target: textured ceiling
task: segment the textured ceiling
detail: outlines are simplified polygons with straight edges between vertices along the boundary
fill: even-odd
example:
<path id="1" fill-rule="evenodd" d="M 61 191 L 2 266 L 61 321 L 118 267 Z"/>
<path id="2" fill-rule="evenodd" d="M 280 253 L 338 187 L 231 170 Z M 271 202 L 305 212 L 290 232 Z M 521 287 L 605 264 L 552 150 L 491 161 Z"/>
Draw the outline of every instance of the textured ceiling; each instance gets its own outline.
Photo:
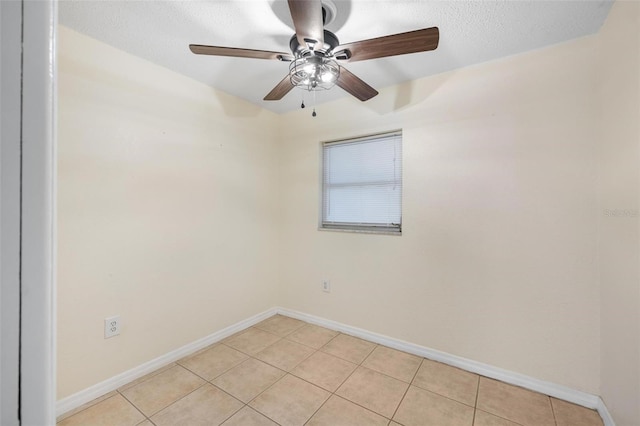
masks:
<path id="1" fill-rule="evenodd" d="M 288 52 L 288 42 L 294 31 L 286 0 L 132 1 L 61 0 L 59 4 L 59 20 L 61 24 L 118 48 L 276 112 L 285 112 L 299 107 L 303 91 L 293 89 L 283 100 L 269 102 L 261 100 L 287 73 L 289 64 L 276 61 L 194 55 L 188 49 L 189 43 L 281 51 Z M 343 43 L 434 26 L 440 28 L 440 46 L 434 51 L 346 64 L 347 68 L 378 90 L 402 82 L 558 43 L 598 32 L 612 6 L 609 0 L 543 1 L 539 0 L 487 1 L 333 0 L 337 10 L 336 17 L 326 28 L 335 33 Z M 317 102 L 321 103 L 350 95 L 336 87 L 328 91 L 319 92 Z"/>

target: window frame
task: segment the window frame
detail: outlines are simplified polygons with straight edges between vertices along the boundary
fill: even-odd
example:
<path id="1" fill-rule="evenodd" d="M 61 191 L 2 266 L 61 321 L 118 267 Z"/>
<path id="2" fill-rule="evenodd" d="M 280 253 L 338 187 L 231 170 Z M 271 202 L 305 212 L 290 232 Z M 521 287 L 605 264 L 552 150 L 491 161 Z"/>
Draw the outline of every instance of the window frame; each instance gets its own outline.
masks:
<path id="1" fill-rule="evenodd" d="M 381 234 L 402 236 L 402 211 L 403 163 L 403 133 L 402 129 L 394 130 L 359 136 L 320 142 L 320 169 L 319 213 L 318 230 L 329 231 Z M 400 173 L 399 177 L 400 191 L 400 199 L 399 203 L 400 213 L 400 223 L 391 226 L 382 224 L 345 222 L 331 222 L 325 221 L 325 147 L 328 145 L 333 145 L 354 143 L 372 141 L 386 137 L 400 137 L 400 152 L 398 157 L 400 161 Z"/>

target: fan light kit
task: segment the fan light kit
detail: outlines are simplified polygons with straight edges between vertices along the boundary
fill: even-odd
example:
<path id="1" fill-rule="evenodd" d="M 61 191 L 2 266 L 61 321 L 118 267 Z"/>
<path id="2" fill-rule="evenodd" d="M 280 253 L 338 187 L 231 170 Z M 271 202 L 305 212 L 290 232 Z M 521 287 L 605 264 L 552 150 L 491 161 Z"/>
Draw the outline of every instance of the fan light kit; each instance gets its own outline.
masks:
<path id="1" fill-rule="evenodd" d="M 320 90 L 327 90 L 333 87 L 337 83 L 340 73 L 340 65 L 334 60 L 317 56 L 299 58 L 291 62 L 289 69 L 289 75 L 291 84 L 298 87 L 309 91 Z"/>
<path id="2" fill-rule="evenodd" d="M 337 85 L 361 101 L 370 99 L 378 94 L 376 90 L 342 66 L 338 62 L 352 62 L 433 50 L 437 48 L 439 40 L 439 31 L 437 27 L 433 27 L 340 45 L 337 36 L 324 28 L 325 21 L 335 18 L 336 9 L 332 3 L 323 4 L 320 0 L 287 0 L 296 32 L 289 41 L 291 53 L 190 44 L 190 50 L 196 54 L 264 59 L 269 59 L 290 62 L 288 75 L 265 96 L 264 101 L 281 100 L 294 86 L 312 92 L 323 90 L 328 90 Z"/>

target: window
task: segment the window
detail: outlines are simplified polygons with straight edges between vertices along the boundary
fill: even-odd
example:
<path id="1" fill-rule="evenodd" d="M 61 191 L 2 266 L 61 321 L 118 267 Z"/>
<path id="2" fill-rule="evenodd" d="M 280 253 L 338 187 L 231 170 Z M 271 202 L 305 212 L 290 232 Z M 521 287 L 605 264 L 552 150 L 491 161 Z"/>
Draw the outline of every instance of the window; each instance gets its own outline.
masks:
<path id="1" fill-rule="evenodd" d="M 322 210 L 321 229 L 338 229 L 401 233 L 402 165 L 402 133 L 399 131 L 354 139 L 323 143 Z"/>

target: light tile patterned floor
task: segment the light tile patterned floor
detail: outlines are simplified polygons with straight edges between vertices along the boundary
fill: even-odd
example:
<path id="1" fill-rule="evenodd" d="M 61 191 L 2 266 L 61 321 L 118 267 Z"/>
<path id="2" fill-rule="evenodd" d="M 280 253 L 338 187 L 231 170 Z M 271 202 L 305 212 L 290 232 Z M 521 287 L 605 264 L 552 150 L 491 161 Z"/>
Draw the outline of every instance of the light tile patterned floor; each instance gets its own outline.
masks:
<path id="1" fill-rule="evenodd" d="M 129 384 L 61 417 L 59 426 L 141 425 L 172 426 L 222 425 L 226 426 L 279 425 L 376 426 L 602 426 L 602 421 L 595 411 L 396 350 L 280 315 L 276 315 L 248 329 Z"/>

